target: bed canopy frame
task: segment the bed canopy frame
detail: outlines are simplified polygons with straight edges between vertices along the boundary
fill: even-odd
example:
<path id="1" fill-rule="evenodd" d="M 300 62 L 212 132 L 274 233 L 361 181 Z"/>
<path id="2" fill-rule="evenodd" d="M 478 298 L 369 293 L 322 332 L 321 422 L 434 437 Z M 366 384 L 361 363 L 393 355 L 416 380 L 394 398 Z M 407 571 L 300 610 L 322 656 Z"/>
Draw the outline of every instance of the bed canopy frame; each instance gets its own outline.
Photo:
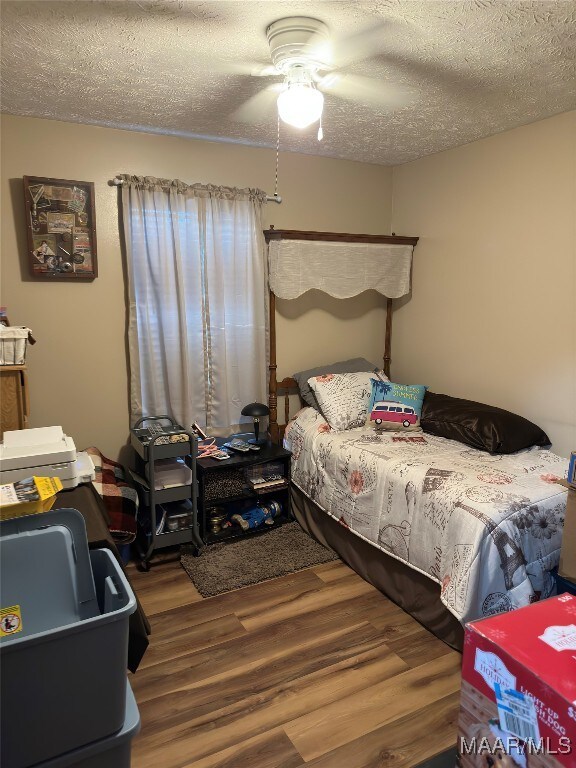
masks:
<path id="1" fill-rule="evenodd" d="M 329 516 L 297 486 L 291 484 L 292 513 L 302 528 L 314 539 L 336 552 L 343 561 L 357 573 L 451 647 L 461 650 L 463 645 L 463 628 L 459 621 L 440 601 L 440 586 L 427 576 L 349 532 L 340 522 Z M 410 246 L 408 260 L 404 249 L 379 249 L 372 252 L 372 265 L 378 264 L 378 252 L 382 254 L 380 276 L 389 269 L 395 271 L 395 256 L 404 254 L 404 287 L 395 296 L 405 295 L 409 291 L 412 251 L 418 241 L 418 237 L 380 236 L 286 230 L 276 230 L 272 227 L 264 233 L 270 252 L 270 330 L 269 431 L 273 442 L 281 442 L 289 416 L 289 395 L 299 393 L 296 381 L 290 377 L 277 381 L 275 314 L 276 289 L 290 299 L 290 291 L 285 291 L 282 282 L 282 270 L 273 276 L 272 267 L 277 267 L 283 256 L 279 249 L 274 254 L 269 246 L 274 240 L 317 241 L 340 243 Z M 385 278 L 378 283 L 378 290 L 386 296 L 386 318 L 383 362 L 385 372 L 389 377 L 391 360 L 392 308 L 393 300 L 382 290 L 387 282 Z M 313 287 L 321 289 L 324 259 L 331 265 L 336 265 L 335 273 L 344 263 L 341 252 L 332 259 L 324 252 L 313 258 L 317 282 Z M 310 251 L 304 247 L 288 250 L 289 258 L 300 258 L 302 268 L 308 267 Z M 277 409 L 277 394 L 284 394 L 284 424 L 278 424 Z M 312 287 L 306 277 L 300 281 L 298 275 L 295 282 L 300 293 Z M 360 286 L 358 293 L 366 289 L 370 271 L 366 272 L 356 281 Z M 292 296 L 301 294 L 293 291 Z"/>
<path id="2" fill-rule="evenodd" d="M 270 412 L 269 419 L 269 430 L 272 441 L 276 443 L 282 440 L 285 427 L 289 419 L 290 405 L 289 396 L 299 392 L 296 380 L 289 376 L 278 382 L 277 377 L 277 358 L 275 316 L 276 306 L 276 294 L 271 286 L 269 292 L 269 385 L 268 404 Z M 272 224 L 270 229 L 263 231 L 268 248 L 273 241 L 308 241 L 373 245 L 395 245 L 415 247 L 418 241 L 418 237 L 338 233 L 290 230 L 276 230 Z M 386 375 L 390 377 L 393 298 L 386 296 L 386 309 L 385 336 L 383 356 L 383 369 Z M 284 396 L 284 424 L 278 424 L 278 395 Z M 364 286 L 359 290 L 351 295 L 357 295 L 370 286 Z"/>

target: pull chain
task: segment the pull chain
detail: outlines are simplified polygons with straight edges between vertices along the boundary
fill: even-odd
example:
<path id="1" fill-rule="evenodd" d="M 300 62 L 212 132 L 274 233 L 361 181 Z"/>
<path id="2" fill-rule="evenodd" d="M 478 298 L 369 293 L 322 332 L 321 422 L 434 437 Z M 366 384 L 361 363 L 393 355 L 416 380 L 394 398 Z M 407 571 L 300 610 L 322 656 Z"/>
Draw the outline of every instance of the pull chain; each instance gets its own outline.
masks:
<path id="1" fill-rule="evenodd" d="M 278 197 L 278 179 L 279 157 L 280 131 L 280 117 L 278 112 L 277 121 L 277 131 L 276 154 L 275 179 L 274 197 Z"/>
<path id="2" fill-rule="evenodd" d="M 319 125 L 317 139 L 318 141 L 322 141 L 323 137 L 322 119 L 322 115 L 321 114 L 319 121 Z"/>

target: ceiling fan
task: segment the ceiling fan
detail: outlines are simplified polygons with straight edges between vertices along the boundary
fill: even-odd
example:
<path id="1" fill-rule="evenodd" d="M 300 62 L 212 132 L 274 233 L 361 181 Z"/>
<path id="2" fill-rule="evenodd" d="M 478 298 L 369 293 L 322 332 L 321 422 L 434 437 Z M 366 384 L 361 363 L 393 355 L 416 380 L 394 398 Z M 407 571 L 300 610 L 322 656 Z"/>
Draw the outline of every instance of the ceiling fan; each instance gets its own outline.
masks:
<path id="1" fill-rule="evenodd" d="M 325 92 L 344 99 L 388 107 L 404 106 L 412 100 L 412 95 L 405 89 L 393 88 L 379 80 L 344 72 L 341 66 L 356 60 L 370 58 L 381 46 L 382 25 L 368 32 L 335 44 L 325 23 L 315 18 L 295 16 L 280 19 L 270 24 L 266 31 L 272 64 L 264 67 L 250 68 L 250 74 L 262 77 L 283 77 L 283 81 L 269 85 L 242 105 L 232 116 L 236 120 L 253 123 L 262 121 L 262 113 L 268 110 L 272 101 L 276 99 L 279 117 L 282 121 L 297 128 L 302 129 L 320 121 L 318 139 L 323 138 L 321 121 Z"/>

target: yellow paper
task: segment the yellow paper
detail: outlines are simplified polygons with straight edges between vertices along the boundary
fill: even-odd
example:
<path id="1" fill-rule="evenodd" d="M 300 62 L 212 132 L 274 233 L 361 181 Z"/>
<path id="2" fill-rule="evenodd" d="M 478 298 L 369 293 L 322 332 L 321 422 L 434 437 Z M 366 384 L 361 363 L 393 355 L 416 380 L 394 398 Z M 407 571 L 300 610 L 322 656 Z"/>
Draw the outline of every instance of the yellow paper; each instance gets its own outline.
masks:
<path id="1" fill-rule="evenodd" d="M 57 493 L 63 488 L 60 478 L 56 477 L 39 477 L 35 476 L 0 486 L 0 520 L 48 511 L 54 504 Z"/>

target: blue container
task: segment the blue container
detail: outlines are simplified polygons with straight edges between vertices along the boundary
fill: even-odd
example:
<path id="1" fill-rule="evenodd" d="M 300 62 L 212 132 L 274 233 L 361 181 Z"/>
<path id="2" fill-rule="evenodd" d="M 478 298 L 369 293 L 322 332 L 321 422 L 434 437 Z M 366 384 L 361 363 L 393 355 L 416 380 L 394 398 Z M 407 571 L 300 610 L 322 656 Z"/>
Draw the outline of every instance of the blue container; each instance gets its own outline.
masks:
<path id="1" fill-rule="evenodd" d="M 131 555 L 131 544 L 125 544 L 123 545 L 116 545 L 123 563 L 127 566 L 130 561 Z"/>
<path id="2" fill-rule="evenodd" d="M 568 593 L 576 596 L 576 584 L 563 577 L 558 574 L 555 568 L 554 573 L 557 589 L 558 594 Z"/>
<path id="3" fill-rule="evenodd" d="M 572 451 L 569 463 L 568 478 L 568 482 L 572 487 L 576 488 L 576 451 Z"/>

